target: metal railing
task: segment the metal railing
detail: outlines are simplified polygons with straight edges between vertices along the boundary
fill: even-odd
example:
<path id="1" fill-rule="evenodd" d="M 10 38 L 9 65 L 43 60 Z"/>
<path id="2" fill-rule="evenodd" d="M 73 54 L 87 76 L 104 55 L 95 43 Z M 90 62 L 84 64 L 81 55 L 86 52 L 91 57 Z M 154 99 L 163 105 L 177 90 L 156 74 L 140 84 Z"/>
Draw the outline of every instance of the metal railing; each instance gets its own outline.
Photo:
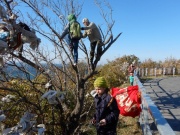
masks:
<path id="1" fill-rule="evenodd" d="M 134 79 L 134 85 L 138 85 L 140 90 L 142 94 L 142 111 L 140 115 L 139 121 L 142 128 L 143 135 L 152 135 L 152 130 L 151 132 L 149 120 L 151 118 L 148 116 L 151 116 L 157 128 L 159 134 L 162 135 L 175 135 L 174 131 L 172 129 L 157 107 L 151 99 L 146 93 L 146 91 L 144 87 L 137 76 L 135 74 Z"/>

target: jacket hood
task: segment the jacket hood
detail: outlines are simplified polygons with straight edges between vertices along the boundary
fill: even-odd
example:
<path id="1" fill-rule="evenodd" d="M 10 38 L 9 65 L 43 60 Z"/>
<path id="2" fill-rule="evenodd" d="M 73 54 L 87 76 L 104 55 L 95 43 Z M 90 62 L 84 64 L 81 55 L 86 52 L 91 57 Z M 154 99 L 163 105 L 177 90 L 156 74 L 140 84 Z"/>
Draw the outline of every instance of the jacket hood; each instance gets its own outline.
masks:
<path id="1" fill-rule="evenodd" d="M 69 14 L 67 18 L 70 23 L 76 21 L 76 16 L 74 14 L 70 14 L 70 16 Z"/>

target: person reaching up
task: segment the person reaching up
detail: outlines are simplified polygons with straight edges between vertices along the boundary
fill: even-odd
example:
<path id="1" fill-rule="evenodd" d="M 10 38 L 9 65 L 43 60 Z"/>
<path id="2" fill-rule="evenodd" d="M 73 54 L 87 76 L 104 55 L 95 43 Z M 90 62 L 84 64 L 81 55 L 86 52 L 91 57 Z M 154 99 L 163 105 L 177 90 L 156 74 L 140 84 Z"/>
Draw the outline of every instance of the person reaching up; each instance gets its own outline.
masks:
<path id="1" fill-rule="evenodd" d="M 90 63 L 93 64 L 93 62 L 95 51 L 96 45 L 97 47 L 97 57 L 100 58 L 99 56 L 101 56 L 102 52 L 102 47 L 103 43 L 102 42 L 102 38 L 99 30 L 95 23 L 89 21 L 88 18 L 84 18 L 82 21 L 85 27 L 82 27 L 81 30 L 85 30 L 82 36 L 84 38 L 88 37 L 89 38 L 91 50 L 90 51 Z"/>

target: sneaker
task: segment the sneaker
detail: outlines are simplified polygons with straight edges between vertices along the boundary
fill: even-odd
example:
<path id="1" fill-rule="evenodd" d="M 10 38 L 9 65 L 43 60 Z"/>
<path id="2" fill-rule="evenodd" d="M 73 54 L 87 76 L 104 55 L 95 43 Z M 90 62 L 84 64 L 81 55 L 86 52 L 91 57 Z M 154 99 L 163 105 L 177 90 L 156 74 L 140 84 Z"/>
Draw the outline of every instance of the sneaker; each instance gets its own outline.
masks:
<path id="1" fill-rule="evenodd" d="M 75 66 L 77 66 L 77 63 L 72 64 Z"/>

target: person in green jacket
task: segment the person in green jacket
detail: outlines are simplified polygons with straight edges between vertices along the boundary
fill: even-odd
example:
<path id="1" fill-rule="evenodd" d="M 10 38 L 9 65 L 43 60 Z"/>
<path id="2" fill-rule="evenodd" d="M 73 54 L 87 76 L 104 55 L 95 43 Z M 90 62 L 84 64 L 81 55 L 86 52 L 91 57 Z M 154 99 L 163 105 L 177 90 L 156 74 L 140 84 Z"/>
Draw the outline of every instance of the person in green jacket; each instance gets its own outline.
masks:
<path id="1" fill-rule="evenodd" d="M 62 40 L 64 37 L 67 44 L 68 44 L 70 49 L 73 54 L 74 60 L 74 66 L 76 66 L 78 62 L 78 49 L 79 41 L 81 37 L 82 36 L 80 32 L 81 32 L 81 28 L 79 23 L 78 23 L 75 15 L 73 14 L 69 14 L 67 18 L 69 22 L 66 26 L 60 38 Z M 78 36 L 79 37 L 74 37 L 74 34 L 77 34 Z M 72 28 L 75 28 L 72 26 L 76 26 L 76 29 L 76 30 Z M 76 33 L 79 32 L 79 34 Z M 79 27 L 79 30 L 77 30 L 78 29 Z M 73 51 L 74 49 L 74 53 Z M 74 32 L 75 31 L 77 32 Z"/>

